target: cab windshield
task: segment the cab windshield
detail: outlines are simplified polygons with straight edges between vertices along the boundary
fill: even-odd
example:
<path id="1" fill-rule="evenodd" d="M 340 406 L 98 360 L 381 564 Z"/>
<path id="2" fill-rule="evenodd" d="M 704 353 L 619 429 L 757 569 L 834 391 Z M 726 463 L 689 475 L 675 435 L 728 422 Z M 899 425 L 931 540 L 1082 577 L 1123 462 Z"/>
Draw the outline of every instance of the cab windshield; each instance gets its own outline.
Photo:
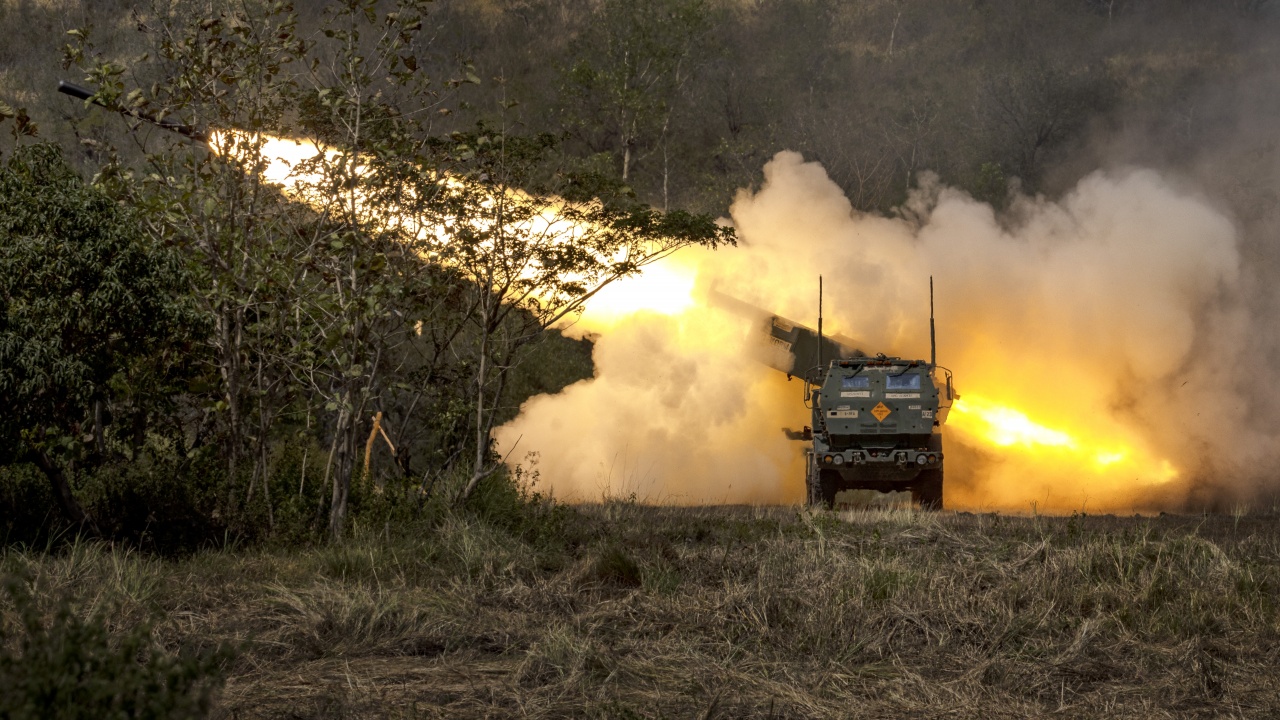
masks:
<path id="1" fill-rule="evenodd" d="M 921 375 L 912 373 L 903 375 L 886 377 L 886 389 L 893 390 L 917 390 L 921 389 Z"/>

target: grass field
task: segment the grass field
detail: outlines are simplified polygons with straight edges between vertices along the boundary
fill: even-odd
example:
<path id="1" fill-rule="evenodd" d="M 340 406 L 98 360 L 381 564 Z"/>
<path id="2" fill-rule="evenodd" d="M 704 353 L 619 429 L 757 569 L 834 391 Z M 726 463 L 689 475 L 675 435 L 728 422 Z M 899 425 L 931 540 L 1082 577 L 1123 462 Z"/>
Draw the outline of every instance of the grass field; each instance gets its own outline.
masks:
<path id="1" fill-rule="evenodd" d="M 577 717 L 760 718 L 1273 717 L 1280 713 L 1280 531 L 1274 517 L 1009 517 L 888 510 L 823 513 L 788 507 L 656 508 L 618 503 L 544 512 L 518 526 L 455 515 L 413 534 L 365 532 L 347 545 L 306 549 L 217 551 L 171 561 L 85 543 L 53 554 L 7 551 L 4 570 L 27 573 L 42 604 L 70 594 L 83 614 L 107 607 L 116 630 L 149 620 L 159 641 L 171 649 L 238 644 L 214 717 L 257 718 Z"/>

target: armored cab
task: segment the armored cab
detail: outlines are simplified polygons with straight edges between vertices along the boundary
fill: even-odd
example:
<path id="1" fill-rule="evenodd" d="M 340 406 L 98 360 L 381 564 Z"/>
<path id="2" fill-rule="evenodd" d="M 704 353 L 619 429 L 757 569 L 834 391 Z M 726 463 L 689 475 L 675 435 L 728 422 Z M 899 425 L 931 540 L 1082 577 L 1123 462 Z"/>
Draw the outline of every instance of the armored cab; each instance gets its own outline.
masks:
<path id="1" fill-rule="evenodd" d="M 881 492 L 910 491 L 914 500 L 925 508 L 941 509 L 944 459 L 941 429 L 954 394 L 949 371 L 925 360 L 910 360 L 882 355 L 871 357 L 851 357 L 834 360 L 806 384 L 806 395 L 812 412 L 811 447 L 806 453 L 808 502 L 834 505 L 838 491 L 870 488 Z"/>

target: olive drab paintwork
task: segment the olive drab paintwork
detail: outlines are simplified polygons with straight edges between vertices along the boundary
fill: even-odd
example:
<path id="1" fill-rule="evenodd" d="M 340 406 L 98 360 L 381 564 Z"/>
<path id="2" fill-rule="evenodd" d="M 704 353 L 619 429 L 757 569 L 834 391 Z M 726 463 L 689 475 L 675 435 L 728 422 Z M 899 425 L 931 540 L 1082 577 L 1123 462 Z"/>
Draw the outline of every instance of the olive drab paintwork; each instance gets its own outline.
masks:
<path id="1" fill-rule="evenodd" d="M 925 508 L 942 508 L 943 452 L 941 429 L 955 395 L 950 371 L 930 361 L 881 356 L 869 357 L 846 338 L 826 336 L 810 328 L 712 289 L 708 298 L 717 306 L 751 320 L 756 328 L 754 356 L 783 373 L 805 380 L 804 401 L 812 411 L 811 424 L 802 431 L 786 430 L 789 439 L 810 443 L 805 451 L 807 502 L 834 506 L 838 492 L 847 490 L 910 491 L 915 501 Z M 933 342 L 931 307 L 931 347 Z"/>
<path id="2" fill-rule="evenodd" d="M 812 412 L 812 425 L 807 435 L 813 444 L 806 452 L 808 502 L 835 505 L 837 493 L 844 490 L 869 489 L 885 492 L 910 491 L 915 501 L 925 508 L 941 508 L 942 499 L 943 456 L 941 428 L 954 396 L 949 371 L 924 360 L 911 360 L 881 355 L 875 357 L 857 356 L 834 360 L 807 379 L 805 394 Z"/>

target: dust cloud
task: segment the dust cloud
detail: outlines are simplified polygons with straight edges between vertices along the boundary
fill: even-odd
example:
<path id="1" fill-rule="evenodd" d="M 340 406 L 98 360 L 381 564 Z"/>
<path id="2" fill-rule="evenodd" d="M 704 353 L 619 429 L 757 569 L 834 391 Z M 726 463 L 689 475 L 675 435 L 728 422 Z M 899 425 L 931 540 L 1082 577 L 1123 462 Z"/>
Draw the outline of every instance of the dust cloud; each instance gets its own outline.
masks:
<path id="1" fill-rule="evenodd" d="M 803 442 L 787 439 L 782 430 L 808 424 L 801 383 L 759 363 L 753 321 L 707 300 L 709 288 L 810 326 L 816 325 L 817 276 L 824 276 L 826 329 L 855 339 L 864 351 L 928 358 L 928 286 L 933 275 L 937 294 L 938 361 L 954 371 L 960 398 L 946 427 L 946 504 L 953 509 L 1066 512 L 1179 510 L 1254 501 L 1277 455 L 1277 439 L 1250 424 L 1259 371 L 1244 358 L 1255 322 L 1237 290 L 1242 271 L 1238 229 L 1211 201 L 1148 170 L 1093 172 L 1057 201 L 1021 196 L 1003 213 L 926 177 L 895 218 L 859 214 L 821 166 L 784 151 L 766 165 L 761 188 L 740 191 L 730 209 L 739 247 L 681 253 L 642 277 L 620 283 L 567 332 L 595 336 L 595 377 L 526 402 L 519 417 L 496 432 L 499 449 L 514 463 L 535 464 L 542 488 L 569 502 L 628 497 L 659 503 L 789 503 L 803 500 Z"/>

